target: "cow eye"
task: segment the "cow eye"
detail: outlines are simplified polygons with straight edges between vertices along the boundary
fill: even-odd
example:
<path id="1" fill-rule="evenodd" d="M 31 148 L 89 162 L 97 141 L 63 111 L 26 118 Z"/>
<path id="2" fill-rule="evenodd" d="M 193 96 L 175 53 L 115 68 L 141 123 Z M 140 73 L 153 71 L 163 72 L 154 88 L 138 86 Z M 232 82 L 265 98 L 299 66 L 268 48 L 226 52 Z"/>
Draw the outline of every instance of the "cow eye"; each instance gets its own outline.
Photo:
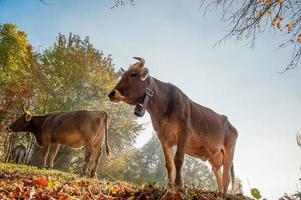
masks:
<path id="1" fill-rule="evenodd" d="M 139 74 L 135 73 L 132 73 L 131 72 L 130 77 L 135 77 Z"/>

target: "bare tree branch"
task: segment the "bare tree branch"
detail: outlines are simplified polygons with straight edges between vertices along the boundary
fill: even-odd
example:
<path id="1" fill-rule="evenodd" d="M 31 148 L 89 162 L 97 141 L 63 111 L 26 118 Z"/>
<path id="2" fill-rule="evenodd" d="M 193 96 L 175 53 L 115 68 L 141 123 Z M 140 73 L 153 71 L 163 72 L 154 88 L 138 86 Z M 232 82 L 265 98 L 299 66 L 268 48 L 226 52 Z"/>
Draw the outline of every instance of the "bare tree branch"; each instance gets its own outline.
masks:
<path id="1" fill-rule="evenodd" d="M 111 8 L 111 9 L 115 8 L 122 7 L 129 4 L 130 5 L 134 5 L 134 0 L 113 0 L 113 2 L 114 2 L 112 7 Z"/>
<path id="2" fill-rule="evenodd" d="M 54 4 L 49 3 L 44 0 L 40 0 L 41 3 L 45 5 L 48 5 L 49 6 Z"/>
<path id="3" fill-rule="evenodd" d="M 234 38 L 236 41 L 245 40 L 249 41 L 251 47 L 255 47 L 255 42 L 269 27 L 283 34 L 287 39 L 278 46 L 292 49 L 292 55 L 286 68 L 280 73 L 283 73 L 289 70 L 297 67 L 301 58 L 301 27 L 300 23 L 301 19 L 301 1 L 297 0 L 244 0 L 243 2 L 238 0 L 218 0 L 212 1 L 206 0 L 202 0 L 200 7 L 204 9 L 204 13 L 207 14 L 212 8 L 217 9 L 222 9 L 221 21 L 227 23 L 226 27 L 229 27 L 228 33 L 215 44 L 215 46 L 228 39 Z"/>

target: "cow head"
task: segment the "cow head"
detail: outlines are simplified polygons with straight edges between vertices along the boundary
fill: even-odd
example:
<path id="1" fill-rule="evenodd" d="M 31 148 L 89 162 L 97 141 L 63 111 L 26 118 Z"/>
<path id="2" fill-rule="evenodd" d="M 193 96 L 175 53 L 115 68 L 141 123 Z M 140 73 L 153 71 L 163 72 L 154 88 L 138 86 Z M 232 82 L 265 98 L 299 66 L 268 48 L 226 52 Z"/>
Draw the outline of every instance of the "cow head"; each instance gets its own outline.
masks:
<path id="1" fill-rule="evenodd" d="M 146 94 L 146 90 L 148 86 L 148 82 L 146 81 L 149 75 L 149 70 L 144 66 L 145 62 L 146 61 L 142 58 L 136 57 L 133 58 L 137 60 L 140 61 L 130 66 L 128 70 L 124 71 L 126 70 L 121 69 L 123 73 L 120 80 L 113 90 L 109 93 L 109 97 L 112 102 L 124 102 L 131 105 L 135 105 L 143 103 Z"/>
<path id="2" fill-rule="evenodd" d="M 16 132 L 20 132 L 28 130 L 32 116 L 32 114 L 28 111 L 26 110 L 24 104 L 22 108 L 22 109 L 24 113 L 23 113 L 21 117 L 20 117 L 11 124 L 8 128 L 10 130 Z"/>

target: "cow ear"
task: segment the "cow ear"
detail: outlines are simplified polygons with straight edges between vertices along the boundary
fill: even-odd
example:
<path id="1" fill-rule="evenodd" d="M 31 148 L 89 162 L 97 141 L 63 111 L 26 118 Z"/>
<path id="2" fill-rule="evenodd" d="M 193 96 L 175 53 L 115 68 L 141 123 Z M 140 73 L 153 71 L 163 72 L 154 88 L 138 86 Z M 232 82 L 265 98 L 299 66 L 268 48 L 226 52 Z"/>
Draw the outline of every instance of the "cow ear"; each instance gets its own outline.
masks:
<path id="1" fill-rule="evenodd" d="M 140 79 L 143 81 L 146 80 L 149 75 L 149 71 L 148 68 L 144 67 L 143 69 L 142 67 Z"/>
<path id="2" fill-rule="evenodd" d="M 25 121 L 30 121 L 32 117 L 32 115 L 27 113 L 25 115 Z"/>

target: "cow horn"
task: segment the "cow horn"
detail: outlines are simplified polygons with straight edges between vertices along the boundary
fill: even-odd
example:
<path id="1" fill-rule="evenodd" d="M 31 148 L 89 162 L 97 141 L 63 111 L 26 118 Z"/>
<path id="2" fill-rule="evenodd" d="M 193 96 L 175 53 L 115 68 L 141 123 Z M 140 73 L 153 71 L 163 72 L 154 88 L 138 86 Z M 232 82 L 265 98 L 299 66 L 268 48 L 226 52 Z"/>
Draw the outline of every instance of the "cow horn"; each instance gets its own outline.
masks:
<path id="1" fill-rule="evenodd" d="M 143 67 L 144 67 L 145 61 L 143 58 L 137 57 L 132 57 L 135 59 L 139 61 L 140 62 L 140 66 Z"/>
<path id="2" fill-rule="evenodd" d="M 32 114 L 28 111 L 25 109 L 25 104 L 23 104 L 22 109 L 25 114 L 25 119 L 26 121 L 30 121 L 32 116 Z"/>
<path id="3" fill-rule="evenodd" d="M 24 111 L 24 113 L 28 113 L 30 112 L 26 110 L 25 105 L 24 103 L 22 106 L 23 113 Z"/>
<path id="4" fill-rule="evenodd" d="M 32 117 L 33 116 L 29 113 L 26 113 L 25 116 L 25 121 L 30 121 Z"/>

